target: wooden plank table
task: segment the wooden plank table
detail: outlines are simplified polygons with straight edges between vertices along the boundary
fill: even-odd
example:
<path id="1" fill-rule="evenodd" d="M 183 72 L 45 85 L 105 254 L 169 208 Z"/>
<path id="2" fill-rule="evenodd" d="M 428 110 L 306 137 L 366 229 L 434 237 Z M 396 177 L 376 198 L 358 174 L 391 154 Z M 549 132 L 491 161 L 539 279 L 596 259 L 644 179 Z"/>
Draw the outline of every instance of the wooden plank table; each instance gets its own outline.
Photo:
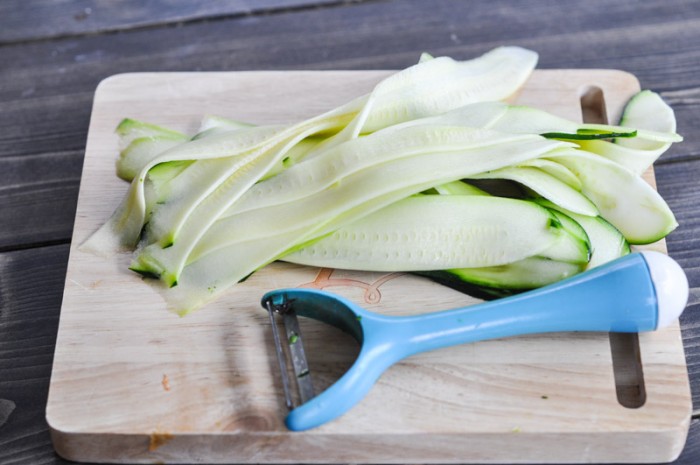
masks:
<path id="1" fill-rule="evenodd" d="M 521 45 L 540 52 L 540 68 L 617 68 L 636 74 L 643 87 L 656 90 L 674 107 L 685 142 L 676 146 L 655 165 L 658 188 L 678 217 L 681 227 L 667 238 L 669 252 L 686 269 L 691 287 L 690 304 L 681 321 L 696 413 L 700 407 L 700 356 L 697 308 L 700 304 L 700 184 L 700 56 L 700 1 L 542 2 L 397 2 L 385 1 L 343 2 L 311 0 L 248 2 L 176 2 L 120 2 L 80 1 L 68 2 L 5 0 L 0 10 L 0 463 L 67 463 L 53 454 L 44 417 L 45 406 L 91 102 L 97 82 L 111 74 L 134 71 L 205 71 L 267 69 L 398 69 L 412 64 L 421 51 L 467 59 L 501 44 Z M 685 450 L 676 464 L 700 463 L 700 415 L 694 416 Z"/>

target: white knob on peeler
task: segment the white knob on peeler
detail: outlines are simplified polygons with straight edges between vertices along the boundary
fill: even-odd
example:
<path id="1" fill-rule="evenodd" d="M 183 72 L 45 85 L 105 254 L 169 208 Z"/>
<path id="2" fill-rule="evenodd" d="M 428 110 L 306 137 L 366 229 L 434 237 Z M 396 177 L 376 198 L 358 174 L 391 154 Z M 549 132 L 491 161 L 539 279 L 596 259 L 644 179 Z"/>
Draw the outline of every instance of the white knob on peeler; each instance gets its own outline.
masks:
<path id="1" fill-rule="evenodd" d="M 649 268 L 651 277 L 656 293 L 657 298 L 658 316 L 657 329 L 665 327 L 677 320 L 685 308 L 689 297 L 689 286 L 687 278 L 683 270 L 677 262 L 668 256 L 659 252 L 647 251 L 643 251 L 642 254 Z"/>

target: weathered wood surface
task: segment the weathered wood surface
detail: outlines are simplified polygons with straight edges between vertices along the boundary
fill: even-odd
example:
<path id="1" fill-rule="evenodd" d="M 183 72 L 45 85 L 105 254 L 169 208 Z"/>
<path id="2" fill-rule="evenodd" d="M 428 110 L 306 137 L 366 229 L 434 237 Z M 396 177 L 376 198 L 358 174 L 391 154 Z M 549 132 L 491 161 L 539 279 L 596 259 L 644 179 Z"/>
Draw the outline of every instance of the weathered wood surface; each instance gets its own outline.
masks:
<path id="1" fill-rule="evenodd" d="M 45 421 L 45 400 L 47 396 L 69 247 L 64 245 L 1 253 L 0 258 L 0 463 L 57 463 L 58 459 L 54 455 Z"/>
<path id="2" fill-rule="evenodd" d="M 516 2 L 372 2 L 319 9 L 307 8 L 270 15 L 228 15 L 209 22 L 180 13 L 191 10 L 190 2 L 173 2 L 171 7 L 157 12 L 149 27 L 104 36 L 105 26 L 69 30 L 56 22 L 36 21 L 26 13 L 0 15 L 0 32 L 11 31 L 0 51 L 0 243 L 0 251 L 70 240 L 83 149 L 94 88 L 102 78 L 118 72 L 166 70 L 311 69 L 362 69 L 403 67 L 413 62 L 421 50 L 467 58 L 500 44 L 518 44 L 540 51 L 542 68 L 620 68 L 636 74 L 643 87 L 658 90 L 675 108 L 685 142 L 663 157 L 656 170 L 659 191 L 667 197 L 682 226 L 668 238 L 669 253 L 681 261 L 691 281 L 691 304 L 681 320 L 696 408 L 700 407 L 700 359 L 698 307 L 700 303 L 699 207 L 700 135 L 700 1 L 658 1 L 578 2 L 575 7 L 559 2 L 531 2 L 525 7 Z M 31 315 L 39 326 L 57 316 L 66 257 L 50 253 L 55 247 L 40 247 L 20 252 L 6 252 L 1 256 L 35 257 L 52 286 L 41 290 L 26 274 L 20 279 L 10 278 L 6 268 L 1 272 L 0 339 L 3 357 L 12 351 L 6 366 L 34 366 L 36 371 L 29 375 L 0 372 L 0 398 L 17 403 L 9 422 L 0 427 L 0 463 L 55 463 L 41 418 L 50 366 L 37 360 L 29 350 L 33 343 L 14 339 L 7 345 L 10 322 L 22 315 Z M 694 422 L 685 451 L 678 463 L 690 464 L 700 462 L 700 428 Z M 32 173 L 40 160 L 65 160 L 34 178 Z M 43 8 L 38 2 L 1 2 L 11 10 Z M 130 29 L 132 20 L 112 14 L 111 30 Z M 36 293 L 42 297 L 17 299 L 18 309 L 8 316 L 6 301 Z M 185 24 L 180 27 L 156 27 L 174 20 Z M 73 2 L 83 7 L 99 8 L 98 2 Z M 52 347 L 42 344 L 43 357 L 51 358 Z M 8 403 L 0 403 L 0 418 L 9 410 Z M 60 34 L 64 39 L 43 40 Z M 21 394 L 28 402 L 15 401 Z"/>
<path id="3" fill-rule="evenodd" d="M 302 9 L 343 3 L 347 0 L 233 0 L 176 2 L 165 0 L 148 1 L 130 0 L 121 0 L 117 2 L 104 0 L 5 0 L 0 5 L 0 15 L 3 19 L 3 27 L 0 31 L 0 44 L 52 39 L 89 34 L 123 31 L 137 28 L 158 27 L 169 25 L 180 25 L 187 22 L 223 20 L 242 16 L 260 14 L 277 14 Z"/>

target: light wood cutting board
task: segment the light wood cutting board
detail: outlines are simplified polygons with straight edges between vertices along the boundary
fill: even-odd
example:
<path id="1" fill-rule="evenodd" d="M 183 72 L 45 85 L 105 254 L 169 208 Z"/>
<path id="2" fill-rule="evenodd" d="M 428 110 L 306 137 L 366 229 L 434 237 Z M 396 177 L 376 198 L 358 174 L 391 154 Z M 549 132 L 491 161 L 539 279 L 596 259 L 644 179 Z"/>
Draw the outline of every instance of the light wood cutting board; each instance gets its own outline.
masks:
<path id="1" fill-rule="evenodd" d="M 107 260 L 76 250 L 109 216 L 128 187 L 113 174 L 118 142 L 113 130 L 122 117 L 131 117 L 194 133 L 203 114 L 215 114 L 256 123 L 289 122 L 315 115 L 369 91 L 388 71 L 173 73 L 122 74 L 105 79 L 97 88 L 91 120 L 46 415 L 57 453 L 71 460 L 105 462 L 369 463 L 656 462 L 673 460 L 683 448 L 690 418 L 691 400 L 679 325 L 653 333 L 611 339 L 607 334 L 574 333 L 521 337 L 464 345 L 411 357 L 388 371 L 361 404 L 336 421 L 305 433 L 291 433 L 284 428 L 285 407 L 267 318 L 258 301 L 269 289 L 307 285 L 329 289 L 381 313 L 406 314 L 440 310 L 473 303 L 474 299 L 415 276 L 339 271 L 273 264 L 194 314 L 181 318 L 167 311 L 159 295 L 128 269 L 129 255 Z M 587 112 L 615 123 L 624 104 L 639 88 L 635 77 L 619 71 L 589 70 L 537 70 L 514 101 L 539 107 L 574 120 L 581 120 L 583 102 Z M 323 387 L 339 376 L 355 351 L 351 342 L 310 323 L 304 336 L 316 381 Z"/>

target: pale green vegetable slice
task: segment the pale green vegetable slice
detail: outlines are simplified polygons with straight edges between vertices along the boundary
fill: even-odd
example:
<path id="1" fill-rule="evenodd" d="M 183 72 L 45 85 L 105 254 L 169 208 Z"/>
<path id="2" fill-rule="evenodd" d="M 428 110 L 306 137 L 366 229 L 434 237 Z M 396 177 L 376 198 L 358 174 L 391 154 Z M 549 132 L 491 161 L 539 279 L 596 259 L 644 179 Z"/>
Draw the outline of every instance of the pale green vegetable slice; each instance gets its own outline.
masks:
<path id="1" fill-rule="evenodd" d="M 591 250 L 591 258 L 587 266 L 587 270 L 596 267 L 630 253 L 630 245 L 622 234 L 611 224 L 600 216 L 594 217 L 582 215 L 563 209 L 559 206 L 541 198 L 536 201 L 544 206 L 561 212 L 569 216 L 582 226 L 590 240 Z"/>
<path id="2" fill-rule="evenodd" d="M 303 230 L 288 232 L 271 238 L 253 239 L 230 246 L 220 253 L 213 254 L 205 260 L 200 260 L 185 267 L 181 274 L 177 286 L 168 288 L 159 285 L 169 310 L 173 311 L 181 315 L 187 314 L 219 296 L 231 286 L 243 279 L 251 273 L 273 261 L 284 251 L 288 249 L 290 244 L 303 233 Z M 252 269 L 248 266 L 255 263 Z M 149 272 L 138 271 L 145 274 Z"/>
<path id="3" fill-rule="evenodd" d="M 434 123 L 439 125 L 450 124 L 486 128 L 509 133 L 539 134 L 549 138 L 577 141 L 604 139 L 616 137 L 642 140 L 658 142 L 678 142 L 683 139 L 673 132 L 649 130 L 630 126 L 618 126 L 595 124 L 578 123 L 561 118 L 542 110 L 530 107 L 510 105 L 500 102 L 480 102 L 464 106 L 424 121 L 407 122 L 405 125 Z"/>
<path id="4" fill-rule="evenodd" d="M 496 145 L 505 140 L 502 136 L 494 137 L 494 133 L 487 131 L 476 131 L 459 127 L 440 127 L 431 125 L 423 126 L 414 125 L 400 130 L 389 129 L 377 132 L 361 139 L 352 140 L 327 150 L 316 157 L 306 160 L 270 179 L 253 186 L 241 199 L 223 214 L 221 218 L 260 208 L 287 203 L 324 190 L 343 178 L 372 166 L 398 159 L 422 154 L 472 149 Z"/>
<path id="5" fill-rule="evenodd" d="M 347 135 L 352 138 L 362 131 L 371 132 L 412 118 L 431 115 L 448 110 L 469 101 L 497 98 L 502 98 L 511 94 L 525 81 L 534 67 L 537 57 L 536 53 L 517 47 L 501 47 L 479 58 L 464 62 L 457 62 L 445 57 L 421 63 L 393 75 L 381 82 L 369 96 L 360 97 L 336 109 L 271 134 L 267 139 L 241 147 L 239 143 L 222 153 L 216 150 L 202 150 L 198 145 L 199 153 L 189 153 L 189 159 L 217 158 L 229 156 L 238 157 L 247 153 L 252 158 L 244 164 L 252 163 L 254 158 L 265 154 L 271 148 L 297 138 L 301 133 L 312 135 L 314 131 L 349 128 Z M 190 147 L 178 152 L 179 146 L 166 152 L 145 166 L 133 182 L 132 186 L 124 200 L 112 217 L 82 248 L 104 254 L 110 254 L 120 250 L 131 249 L 135 246 L 145 219 L 146 211 L 145 195 L 143 186 L 148 170 L 158 163 L 181 160 Z M 215 145 L 213 141 L 224 135 L 230 143 L 231 135 L 227 133 L 189 142 L 186 146 L 206 141 L 208 145 Z M 179 225 L 175 224 L 170 230 L 175 236 Z M 233 135 L 253 132 L 253 128 L 247 131 L 236 131 Z M 487 88 L 483 84 L 494 81 L 498 84 Z M 194 198 L 201 201 L 201 195 L 195 194 Z M 435 92 L 436 84 L 441 90 Z M 277 155 L 284 156 L 281 150 Z"/>
<path id="6" fill-rule="evenodd" d="M 108 256 L 121 251 L 133 250 L 137 243 L 146 217 L 147 209 L 144 186 L 148 171 L 155 166 L 161 163 L 190 160 L 206 161 L 211 159 L 231 157 L 233 166 L 246 166 L 252 163 L 259 157 L 275 147 L 297 137 L 299 133 L 317 128 L 324 129 L 330 126 L 341 127 L 348 122 L 354 113 L 362 108 L 365 99 L 359 98 L 328 112 L 287 128 L 273 126 L 254 128 L 243 131 L 230 131 L 182 144 L 163 153 L 148 163 L 134 179 L 125 197 L 108 221 L 81 246 L 81 250 Z M 218 186 L 208 186 L 214 189 Z"/>
<path id="7" fill-rule="evenodd" d="M 534 167 L 539 169 L 565 183 L 574 189 L 580 191 L 582 186 L 581 181 L 567 168 L 560 164 L 550 160 L 544 159 L 534 159 L 521 164 L 518 166 L 529 167 Z M 577 145 L 580 145 L 581 141 L 577 141 Z"/>
<path id="8" fill-rule="evenodd" d="M 647 170 L 671 145 L 672 141 L 658 141 L 635 138 L 630 140 L 620 139 L 615 139 L 615 143 L 604 141 L 582 145 L 584 149 L 604 156 L 628 168 L 634 172 L 640 174 Z M 667 105 L 657 93 L 647 90 L 643 90 L 637 94 L 627 103 L 620 124 L 658 132 L 672 134 L 676 132 L 676 117 L 671 107 Z"/>
<path id="9" fill-rule="evenodd" d="M 163 152 L 190 139 L 187 135 L 164 127 L 128 118 L 121 121 L 116 129 L 119 139 L 120 154 L 116 163 L 117 175 L 127 181 L 131 181 L 141 170 L 146 164 Z"/>
<path id="10" fill-rule="evenodd" d="M 590 240 L 584 228 L 576 221 L 569 216 L 555 209 L 550 209 L 551 212 L 571 238 L 563 236 L 537 255 L 540 257 L 562 262 L 573 263 L 584 266 L 589 262 L 591 254 L 591 247 Z"/>
<path id="11" fill-rule="evenodd" d="M 426 52 L 424 52 L 420 55 L 419 59 L 419 63 L 424 63 L 422 62 L 428 61 L 434 59 L 434 56 Z"/>
<path id="12" fill-rule="evenodd" d="M 164 136 L 156 136 L 152 137 L 144 137 L 133 140 L 125 149 L 120 152 L 120 156 L 116 163 L 117 175 L 122 179 L 128 181 L 132 181 L 134 177 L 138 175 L 142 168 L 152 160 L 162 153 L 189 140 L 187 136 L 180 137 Z"/>
<path id="13" fill-rule="evenodd" d="M 375 271 L 402 271 L 435 270 L 450 268 L 495 266 L 513 262 L 544 251 L 560 239 L 577 242 L 579 239 L 569 234 L 548 210 L 528 201 L 483 196 L 451 195 L 428 195 L 406 198 L 373 213 L 334 232 L 311 245 L 283 257 L 284 261 L 313 266 Z"/>
<path id="14" fill-rule="evenodd" d="M 284 171 L 303 161 L 316 146 L 325 140 L 322 136 L 314 136 L 305 138 L 289 149 L 283 158 L 277 161 L 270 169 L 260 180 L 262 181 L 278 175 Z"/>
<path id="15" fill-rule="evenodd" d="M 134 140 L 142 138 L 162 137 L 177 138 L 187 138 L 186 134 L 161 126 L 129 118 L 124 118 L 118 125 L 115 130 L 119 138 L 119 149 L 122 150 L 131 144 Z"/>
<path id="16" fill-rule="evenodd" d="M 368 97 L 365 106 L 344 130 L 320 144 L 311 156 L 365 133 L 371 133 L 390 126 L 417 119 L 438 115 L 474 102 L 503 100 L 515 93 L 525 82 L 535 68 L 538 56 L 535 52 L 518 47 L 497 47 L 472 61 L 457 61 L 448 57 L 439 57 L 421 61 L 417 64 L 391 76 L 378 84 Z"/>
<path id="17" fill-rule="evenodd" d="M 661 152 L 643 150 L 630 148 L 619 144 L 603 140 L 592 140 L 588 141 L 576 141 L 581 150 L 601 156 L 618 164 L 639 175 L 645 172 L 653 163 L 657 159 Z M 658 142 L 650 142 L 656 144 L 662 144 Z M 661 143 L 670 146 L 670 143 Z M 667 150 L 664 147 L 663 151 Z"/>
<path id="18" fill-rule="evenodd" d="M 442 284 L 478 297 L 489 299 L 506 296 L 551 284 L 579 273 L 588 266 L 591 249 L 591 244 L 587 233 L 578 222 L 556 210 L 552 210 L 563 228 L 569 234 L 563 235 L 546 249 L 535 255 L 516 261 L 496 266 L 448 269 L 444 270 L 420 271 L 417 274 L 426 276 Z"/>
<path id="19" fill-rule="evenodd" d="M 113 214 L 101 228 L 96 232 L 81 246 L 82 250 L 105 256 L 110 256 L 117 252 L 132 250 L 138 242 L 146 216 L 146 202 L 144 190 L 144 186 L 148 171 L 153 167 L 161 163 L 175 161 L 182 161 L 207 158 L 219 158 L 228 156 L 233 153 L 243 153 L 240 157 L 245 157 L 245 150 L 250 148 L 259 146 L 274 136 L 278 136 L 282 129 L 270 127 L 237 132 L 233 134 L 222 134 L 182 144 L 168 150 L 147 164 L 132 182 L 124 198 Z M 248 157 L 254 159 L 255 155 Z"/>
<path id="20" fill-rule="evenodd" d="M 491 195 L 486 192 L 470 184 L 463 181 L 455 181 L 443 184 L 442 184 L 433 188 L 439 195 L 463 195 L 486 196 Z"/>
<path id="21" fill-rule="evenodd" d="M 192 139 L 194 140 L 229 131 L 233 131 L 252 128 L 252 127 L 256 126 L 250 123 L 238 121 L 223 117 L 214 115 L 206 115 L 202 120 L 198 132 Z"/>
<path id="22" fill-rule="evenodd" d="M 576 264 L 556 261 L 540 257 L 530 257 L 510 264 L 492 267 L 451 269 L 439 271 L 421 272 L 419 274 L 429 277 L 440 283 L 464 292 L 488 298 L 499 297 L 541 287 L 565 279 L 581 272 L 582 266 Z"/>
<path id="23" fill-rule="evenodd" d="M 276 164 L 282 160 L 290 150 L 311 133 L 317 132 L 321 125 L 314 125 L 306 131 L 282 142 L 278 145 L 264 148 L 260 152 L 247 154 L 241 157 L 228 157 L 220 159 L 202 160 L 195 162 L 171 182 L 177 185 L 172 188 L 177 194 L 172 196 L 166 203 L 155 208 L 148 224 L 149 237 L 156 238 L 161 247 L 171 247 L 177 240 L 181 232 L 186 236 L 185 242 L 192 240 L 196 241 L 217 218 L 224 211 Z M 195 211 L 200 204 L 206 204 L 200 212 Z M 189 217 L 196 214 L 196 220 Z"/>
<path id="24" fill-rule="evenodd" d="M 117 175 L 124 180 L 131 181 L 150 162 L 166 151 L 189 140 L 187 135 L 164 127 L 131 119 L 125 119 L 118 126 L 116 131 L 119 136 L 120 156 L 117 162 Z M 214 116 L 208 116 L 203 119 L 199 133 L 191 139 L 194 140 L 224 132 L 250 128 L 252 125 Z M 186 167 L 179 161 L 180 172 Z"/>
<path id="25" fill-rule="evenodd" d="M 471 174 L 523 160 L 545 156 L 567 144 L 560 142 L 548 141 L 537 136 L 509 135 L 467 128 L 458 128 L 463 133 L 480 132 L 494 143 L 487 145 L 462 146 L 462 150 L 452 150 L 405 157 L 378 164 L 342 177 L 333 172 L 328 172 L 325 178 L 319 180 L 319 184 L 327 187 L 310 193 L 302 197 L 290 197 L 289 201 L 253 209 L 223 218 L 214 225 L 193 252 L 192 261 L 232 242 L 238 242 L 251 237 L 268 237 L 285 231 L 289 228 L 306 227 L 309 234 L 324 235 L 367 214 L 393 202 L 441 183 L 461 179 Z M 363 147 L 373 145 L 374 135 L 353 142 L 358 152 L 364 152 Z M 384 146 L 396 158 L 395 144 Z M 300 164 L 292 169 L 303 170 L 304 166 Z M 392 139 L 381 141 L 390 143 Z"/>
<path id="26" fill-rule="evenodd" d="M 177 237 L 171 229 L 159 235 L 157 230 L 154 236 L 159 238 L 159 242 L 151 244 L 142 250 L 132 265 L 131 269 L 138 272 L 148 271 L 148 273 L 158 275 L 170 286 L 174 286 L 182 269 L 186 263 L 187 258 L 200 239 L 221 214 L 272 167 L 280 158 L 280 154 L 286 153 L 285 146 L 279 150 L 271 150 L 246 165 L 237 167 L 217 189 L 210 192 L 197 205 L 186 203 L 188 211 L 183 212 L 176 207 L 168 210 L 179 224 L 180 228 Z M 290 145 L 296 142 L 291 140 Z"/>
<path id="27" fill-rule="evenodd" d="M 590 217 L 576 214 L 572 212 L 570 214 L 586 231 L 590 239 L 591 247 L 591 258 L 586 269 L 591 269 L 628 254 L 631 252 L 630 245 L 622 234 L 610 223 L 600 216 L 596 217 Z"/>
<path id="28" fill-rule="evenodd" d="M 627 104 L 620 121 L 621 125 L 662 133 L 675 134 L 676 128 L 676 122 L 675 115 L 671 107 L 656 93 L 649 90 L 643 90 L 634 96 Z M 649 151 L 666 150 L 668 142 L 678 142 L 683 139 L 678 139 L 667 141 L 661 140 L 657 141 L 641 139 L 633 140 L 616 140 L 615 142 L 626 147 Z"/>
<path id="29" fill-rule="evenodd" d="M 232 265 L 224 276 L 209 275 L 210 280 L 229 286 L 256 269 L 310 240 L 318 238 L 411 194 L 420 192 L 434 185 L 460 179 L 476 172 L 546 155 L 556 148 L 566 146 L 565 143 L 545 140 L 537 136 L 507 135 L 493 133 L 493 138 L 501 138 L 501 144 L 478 149 L 415 156 L 380 164 L 347 177 L 330 188 L 294 202 L 258 209 L 217 222 L 205 235 L 189 257 L 190 264 L 227 257 Z M 183 267 L 180 256 L 173 260 L 168 255 L 169 249 L 150 248 L 140 255 L 133 267 L 139 271 L 160 276 L 165 283 L 171 284 L 177 281 L 179 286 L 186 286 L 197 294 L 197 289 L 178 277 Z M 287 237 L 282 248 L 265 247 L 263 242 L 256 261 L 247 262 L 236 255 L 241 245 L 260 240 L 273 244 L 282 236 Z M 371 137 L 361 139 L 371 144 Z"/>
<path id="30" fill-rule="evenodd" d="M 508 179 L 524 185 L 546 198 L 559 205 L 569 210 L 583 215 L 594 216 L 598 216 L 598 211 L 595 205 L 583 194 L 557 178 L 535 167 L 521 166 L 512 166 L 493 171 L 486 172 L 470 177 L 473 179 Z"/>
<path id="31" fill-rule="evenodd" d="M 374 103 L 374 107 L 361 128 L 361 133 L 369 133 L 388 126 L 387 120 L 394 124 L 415 119 L 437 115 L 474 102 L 503 100 L 511 95 L 523 85 L 536 65 L 538 57 L 535 52 L 518 47 L 499 47 L 475 59 L 461 62 L 447 57 L 438 57 L 407 69 L 405 73 L 398 73 L 382 84 L 387 95 Z M 404 83 L 409 81 L 412 85 L 408 86 Z"/>
<path id="32" fill-rule="evenodd" d="M 147 181 L 150 181 L 157 196 L 151 199 L 147 199 L 146 203 L 148 208 L 152 208 L 152 202 L 165 202 L 172 194 L 172 181 L 178 177 L 183 171 L 194 162 L 186 159 L 182 161 L 175 161 L 158 164 L 148 171 Z"/>
<path id="33" fill-rule="evenodd" d="M 654 242 L 664 237 L 678 225 L 672 212 L 661 196 L 639 176 L 611 161 L 599 156 L 576 150 L 563 150 L 548 157 L 568 167 L 582 182 L 582 193 L 594 203 L 602 216 L 620 231 L 631 244 L 645 244 Z"/>
<path id="34" fill-rule="evenodd" d="M 620 124 L 626 126 L 672 135 L 678 137 L 674 140 L 653 140 L 641 138 L 618 138 L 614 142 L 600 140 L 578 141 L 581 149 L 603 156 L 627 168 L 637 174 L 642 174 L 671 146 L 671 142 L 677 142 L 683 139 L 675 134 L 676 128 L 676 120 L 672 108 L 665 103 L 657 93 L 646 90 L 635 95 L 626 106 Z"/>

